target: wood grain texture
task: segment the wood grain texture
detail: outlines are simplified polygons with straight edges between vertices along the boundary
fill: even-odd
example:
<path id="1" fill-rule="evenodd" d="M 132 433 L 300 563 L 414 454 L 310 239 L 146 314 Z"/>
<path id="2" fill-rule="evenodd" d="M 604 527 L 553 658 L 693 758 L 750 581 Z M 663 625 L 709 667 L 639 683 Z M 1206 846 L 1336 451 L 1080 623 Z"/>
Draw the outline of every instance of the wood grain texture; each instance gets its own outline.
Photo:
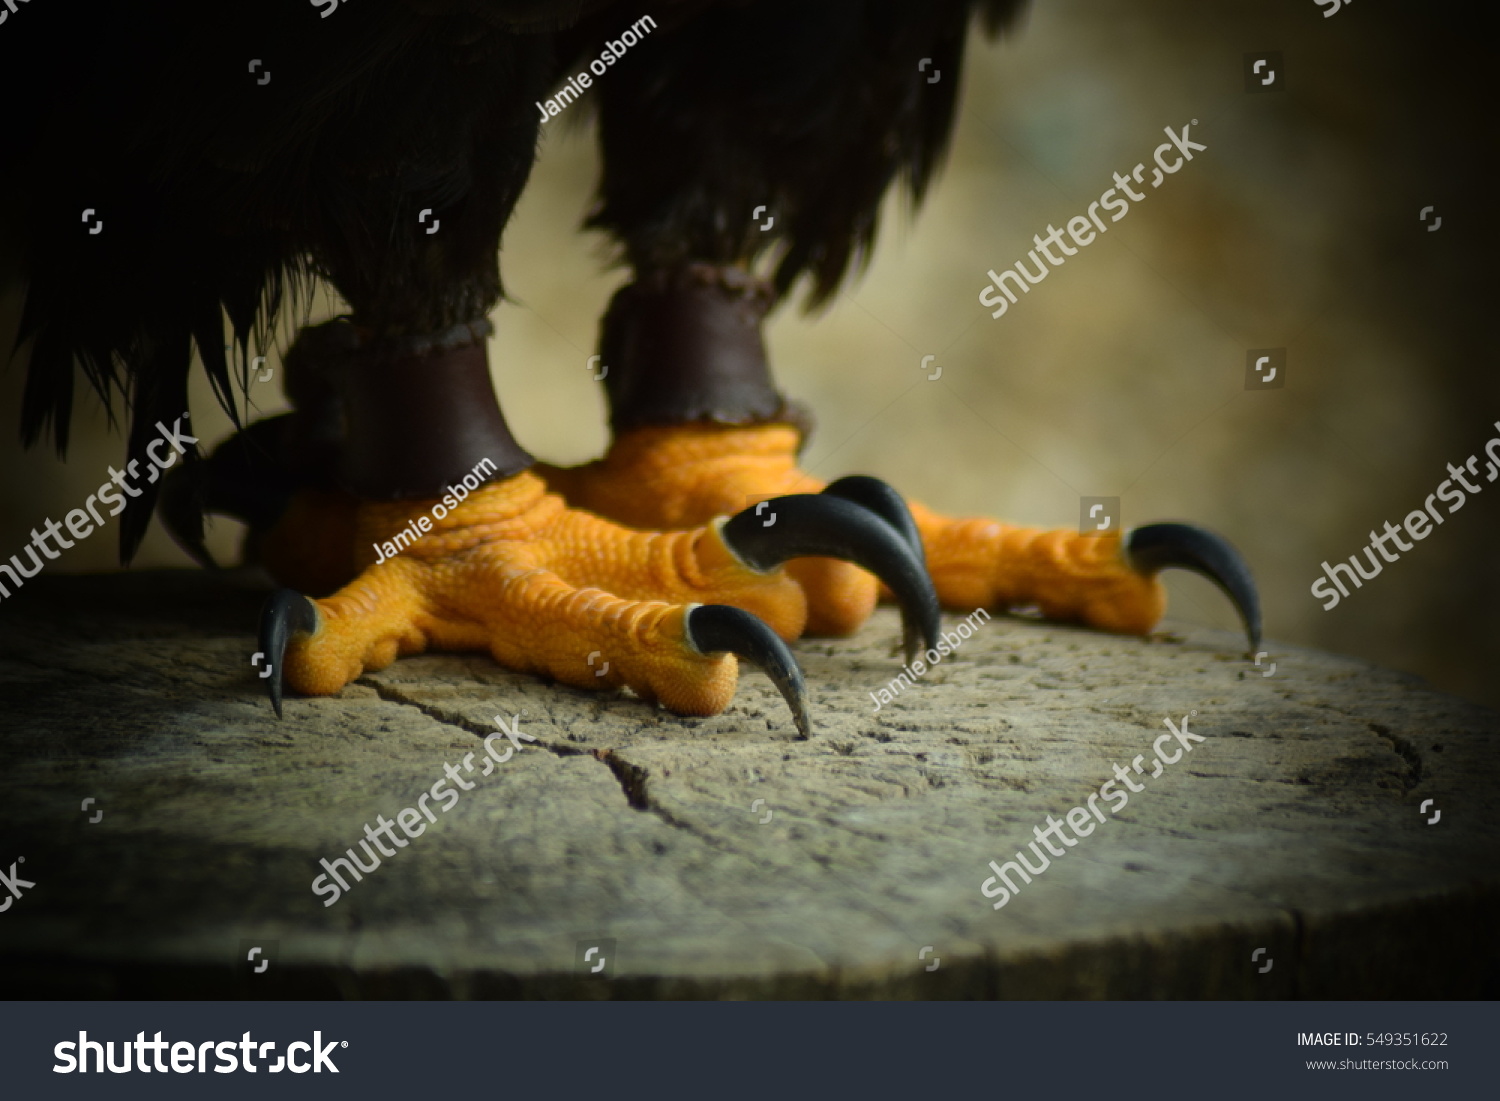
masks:
<path id="1" fill-rule="evenodd" d="M 164 572 L 38 579 L 0 606 L 0 864 L 37 883 L 0 916 L 0 987 L 20 996 L 627 997 L 1195 997 L 1199 998 L 1496 997 L 1500 960 L 1492 935 L 1500 915 L 1500 715 L 1358 661 L 1268 643 L 1277 671 L 1263 678 L 1231 634 L 1175 627 L 1145 642 L 999 617 L 877 715 L 868 695 L 897 674 L 898 617 L 885 609 L 853 640 L 800 642 L 816 736 L 800 742 L 771 683 L 747 671 L 731 709 L 712 719 L 680 719 L 621 694 L 590 694 L 505 672 L 481 655 L 430 655 L 404 660 L 326 700 L 293 699 L 277 723 L 249 662 L 261 590 L 251 576 Z M 979 891 L 990 870 L 1088 795 L 1190 710 L 1202 742 L 996 912 Z M 535 741 L 474 785 L 440 820 L 326 909 L 310 889 L 320 858 L 341 855 L 380 814 L 393 819 L 515 713 Z M 607 936 L 617 942 L 608 980 L 578 976 L 578 943 Z M 247 975 L 240 942 L 277 942 L 269 972 Z M 1443 815 L 1430 827 L 1418 807 L 1430 797 Z M 93 825 L 79 807 L 88 796 L 105 815 Z"/>

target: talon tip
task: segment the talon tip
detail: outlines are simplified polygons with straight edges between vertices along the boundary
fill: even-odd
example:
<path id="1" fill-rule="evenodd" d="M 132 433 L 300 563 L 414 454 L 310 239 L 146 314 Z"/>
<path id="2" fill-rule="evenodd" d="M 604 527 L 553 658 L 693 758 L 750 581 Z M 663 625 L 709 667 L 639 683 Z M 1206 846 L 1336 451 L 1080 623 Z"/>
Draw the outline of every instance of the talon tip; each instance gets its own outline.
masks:
<path id="1" fill-rule="evenodd" d="M 1181 568 L 1200 574 L 1217 585 L 1230 599 L 1241 617 L 1253 653 L 1260 646 L 1262 625 L 1258 594 L 1250 569 L 1236 548 L 1221 536 L 1190 524 L 1168 522 L 1148 525 L 1133 530 L 1126 539 L 1126 552 L 1131 566 L 1143 575 L 1153 576 L 1165 568 Z"/>
<path id="2" fill-rule="evenodd" d="M 319 625 L 316 607 L 309 598 L 291 589 L 280 589 L 271 596 L 262 613 L 259 634 L 259 645 L 273 671 L 266 679 L 267 690 L 277 719 L 283 718 L 283 674 L 285 651 L 293 632 L 314 633 Z"/>
<path id="3" fill-rule="evenodd" d="M 906 648 L 912 656 L 912 636 L 919 634 L 929 648 L 935 645 L 940 629 L 940 605 L 925 563 L 920 537 L 903 501 L 893 489 L 874 478 L 858 476 L 840 480 L 819 494 L 796 494 L 771 499 L 780 522 L 768 528 L 756 518 L 755 509 L 746 509 L 722 524 L 719 532 L 730 550 L 755 569 L 770 569 L 796 557 L 826 557 L 850 561 L 876 575 L 893 593 L 901 607 Z"/>
<path id="4" fill-rule="evenodd" d="M 811 738 L 811 727 L 806 708 L 806 689 L 802 672 L 789 648 L 762 620 L 745 610 L 725 605 L 698 605 L 689 609 L 684 618 L 684 632 L 689 643 L 701 653 L 733 653 L 764 671 L 777 687 L 793 714 L 794 722 L 803 740 Z"/>

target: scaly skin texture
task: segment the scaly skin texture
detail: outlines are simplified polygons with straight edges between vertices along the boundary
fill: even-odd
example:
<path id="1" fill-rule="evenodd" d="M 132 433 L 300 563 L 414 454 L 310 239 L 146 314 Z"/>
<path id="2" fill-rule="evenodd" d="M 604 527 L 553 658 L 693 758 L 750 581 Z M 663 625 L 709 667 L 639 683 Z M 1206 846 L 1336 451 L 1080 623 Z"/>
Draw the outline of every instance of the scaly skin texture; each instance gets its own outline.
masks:
<path id="1" fill-rule="evenodd" d="M 618 435 L 605 458 L 576 468 L 559 468 L 540 463 L 533 469 L 570 503 L 631 527 L 665 530 L 689 528 L 721 515 L 731 515 L 762 500 L 786 494 L 819 492 L 825 484 L 802 473 L 795 464 L 798 431 L 784 425 L 738 428 L 695 426 L 638 429 Z M 820 557 L 789 561 L 785 568 L 808 595 L 808 633 L 823 636 L 847 636 L 859 628 L 874 610 L 881 587 L 872 575 L 849 563 Z"/>
<path id="2" fill-rule="evenodd" d="M 1122 558 L 1119 533 L 1095 535 L 1017 527 L 986 519 L 953 519 L 911 502 L 936 590 L 944 606 L 967 612 L 980 607 L 997 610 L 1035 605 L 1050 619 L 1077 622 L 1113 632 L 1145 635 L 1165 611 L 1165 593 L 1157 579 L 1136 573 Z M 604 458 L 577 468 L 536 467 L 538 473 L 572 504 L 629 525 L 658 529 L 685 528 L 779 494 L 819 492 L 824 484 L 797 469 L 798 430 L 785 425 L 737 427 L 696 424 L 638 429 L 618 435 Z M 803 558 L 787 565 L 808 595 L 810 633 L 849 634 L 868 618 L 880 585 L 870 574 L 848 563 Z"/>
<path id="3" fill-rule="evenodd" d="M 304 576 L 336 570 L 338 556 L 347 553 L 358 576 L 330 597 L 316 601 L 320 626 L 312 635 L 295 635 L 287 650 L 284 673 L 290 688 L 309 695 L 332 695 L 359 675 L 425 649 L 486 650 L 507 669 L 544 674 L 580 689 L 626 686 L 680 714 L 707 715 L 721 712 L 733 697 L 738 661 L 732 654 L 698 654 L 683 637 L 686 604 L 728 603 L 755 613 L 788 642 L 805 630 L 807 602 L 798 584 L 781 571 L 755 573 L 733 557 L 714 527 L 663 533 L 636 532 L 570 507 L 530 471 L 481 487 L 440 520 L 431 515 L 435 500 L 356 504 L 337 554 L 321 560 L 299 557 L 294 548 L 309 545 L 308 531 L 297 527 L 298 507 L 261 542 L 264 562 L 313 567 Z M 421 516 L 430 518 L 433 527 L 392 558 L 380 562 L 377 548 Z M 278 579 L 293 584 L 300 577 L 294 570 Z M 318 537 L 327 537 L 338 524 L 337 516 Z"/>

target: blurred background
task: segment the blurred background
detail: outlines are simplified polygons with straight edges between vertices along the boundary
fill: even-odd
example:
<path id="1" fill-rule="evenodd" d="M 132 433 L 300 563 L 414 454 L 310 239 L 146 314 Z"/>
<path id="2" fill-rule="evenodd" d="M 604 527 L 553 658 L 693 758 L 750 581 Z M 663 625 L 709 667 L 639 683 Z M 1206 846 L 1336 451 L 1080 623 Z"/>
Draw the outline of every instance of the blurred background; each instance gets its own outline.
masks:
<path id="1" fill-rule="evenodd" d="M 1251 562 L 1262 588 L 1269 652 L 1288 642 L 1349 653 L 1418 674 L 1456 694 L 1498 705 L 1500 483 L 1492 484 L 1398 561 L 1327 613 L 1309 591 L 1323 563 L 1362 552 L 1372 529 L 1398 523 L 1500 430 L 1500 393 L 1489 329 L 1495 246 L 1490 200 L 1495 130 L 1489 115 L 1489 15 L 1366 0 L 1337 9 L 1315 0 L 1037 0 L 1015 33 L 996 45 L 974 38 L 963 75 L 962 109 L 950 162 L 919 215 L 895 195 L 868 272 L 817 318 L 784 307 L 769 329 L 780 384 L 820 418 L 803 463 L 817 477 L 871 472 L 937 509 L 1052 527 L 1076 527 L 1081 496 L 1120 496 L 1126 525 L 1186 518 L 1227 534 Z M 494 311 L 493 376 L 519 441 L 542 459 L 569 464 L 596 457 L 607 445 L 602 390 L 587 370 L 600 314 L 623 273 L 608 270 L 603 240 L 577 232 L 599 167 L 589 129 L 548 128 L 531 185 L 504 240 L 502 266 L 511 299 Z M 17 439 L 23 373 L 13 365 L 0 379 L 0 557 L 20 550 L 32 528 L 81 504 L 123 456 L 123 440 L 92 399 L 80 400 L 67 464 L 45 448 L 23 453 Z M 1166 140 L 1162 128 L 1189 125 L 1203 152 L 996 321 L 978 301 L 987 273 L 1024 259 L 1033 235 L 1064 224 Z M 1236 629 L 1231 608 L 1205 580 L 1172 573 L 1170 616 Z M 114 524 L 51 564 L 50 572 L 118 569 Z M 1287 348 L 1286 387 L 1246 391 L 1246 351 Z M 262 350 L 274 375 L 250 390 L 252 417 L 284 410 L 278 356 L 292 335 L 285 329 L 277 346 Z M 192 397 L 194 426 L 207 444 L 231 429 L 199 376 Z M 190 566 L 190 560 L 155 526 L 133 567 Z M 1276 90 L 1246 92 L 1246 54 L 1280 52 Z M 13 342 L 23 289 L 11 278 L 0 293 L 0 348 Z M 238 526 L 217 519 L 209 543 L 221 563 L 235 560 Z M 341 309 L 325 297 L 314 321 Z"/>

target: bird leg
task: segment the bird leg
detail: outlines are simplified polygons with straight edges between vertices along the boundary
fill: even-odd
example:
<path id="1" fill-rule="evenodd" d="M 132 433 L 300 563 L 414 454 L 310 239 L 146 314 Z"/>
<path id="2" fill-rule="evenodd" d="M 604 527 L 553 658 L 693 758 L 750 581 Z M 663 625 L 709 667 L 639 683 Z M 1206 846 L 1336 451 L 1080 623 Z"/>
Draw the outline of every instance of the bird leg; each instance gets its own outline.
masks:
<path id="1" fill-rule="evenodd" d="M 569 470 L 539 463 L 536 472 L 571 503 L 632 527 L 681 529 L 745 508 L 780 493 L 820 492 L 822 485 L 797 471 L 792 453 L 811 426 L 811 414 L 776 390 L 769 371 L 761 325 L 773 299 L 770 288 L 737 266 L 698 263 L 645 276 L 616 293 L 601 325 L 600 350 L 615 442 L 607 456 L 598 462 Z M 879 588 L 868 574 L 843 562 L 808 557 L 786 568 L 809 595 L 808 632 L 817 635 L 847 636 L 859 627 L 875 608 Z"/>
<path id="2" fill-rule="evenodd" d="M 634 531 L 569 505 L 548 490 L 509 431 L 491 389 L 482 327 L 468 326 L 427 341 L 362 341 L 351 324 L 322 326 L 289 357 L 288 383 L 298 410 L 215 452 L 222 473 L 262 457 L 263 486 L 243 475 L 213 489 L 212 507 L 237 502 L 252 524 L 257 555 L 284 584 L 336 589 L 320 600 L 286 588 L 273 597 L 263 618 L 261 644 L 275 671 L 267 686 L 279 714 L 283 683 L 312 696 L 332 694 L 363 673 L 424 649 L 486 650 L 507 669 L 542 674 L 579 688 L 626 687 L 681 714 L 708 715 L 724 710 L 735 692 L 737 654 L 767 670 L 792 708 L 799 730 L 809 733 L 801 675 L 785 643 L 798 637 L 806 625 L 808 599 L 780 564 L 805 553 L 845 557 L 877 572 L 896 593 L 906 615 L 908 650 L 936 643 L 937 599 L 909 539 L 878 511 L 837 496 L 780 496 L 767 505 L 782 522 L 768 527 L 753 513 L 669 533 Z M 277 487 L 292 492 L 278 510 L 271 498 Z"/>
<path id="3" fill-rule="evenodd" d="M 606 379 L 615 436 L 604 458 L 577 468 L 537 467 L 549 486 L 574 505 L 635 527 L 683 529 L 780 493 L 820 493 L 826 486 L 798 469 L 797 457 L 808 430 L 808 418 L 774 391 L 759 329 L 768 295 L 755 293 L 750 278 L 735 269 L 693 265 L 673 276 L 655 275 L 618 292 L 602 325 L 601 353 L 611 369 Z M 1261 633 L 1258 600 L 1248 568 L 1233 547 L 1215 535 L 1184 524 L 1154 524 L 1125 535 L 1018 527 L 983 518 L 949 518 L 912 502 L 910 512 L 937 594 L 944 606 L 964 611 L 1037 606 L 1047 618 L 1144 636 L 1165 612 L 1166 596 L 1156 574 L 1166 567 L 1186 568 L 1212 579 L 1234 601 L 1254 649 Z M 808 626 L 813 633 L 848 634 L 867 617 L 878 595 L 876 581 L 845 562 L 806 560 L 792 566 L 809 599 Z M 849 490 L 846 479 L 826 489 L 837 494 Z"/>

